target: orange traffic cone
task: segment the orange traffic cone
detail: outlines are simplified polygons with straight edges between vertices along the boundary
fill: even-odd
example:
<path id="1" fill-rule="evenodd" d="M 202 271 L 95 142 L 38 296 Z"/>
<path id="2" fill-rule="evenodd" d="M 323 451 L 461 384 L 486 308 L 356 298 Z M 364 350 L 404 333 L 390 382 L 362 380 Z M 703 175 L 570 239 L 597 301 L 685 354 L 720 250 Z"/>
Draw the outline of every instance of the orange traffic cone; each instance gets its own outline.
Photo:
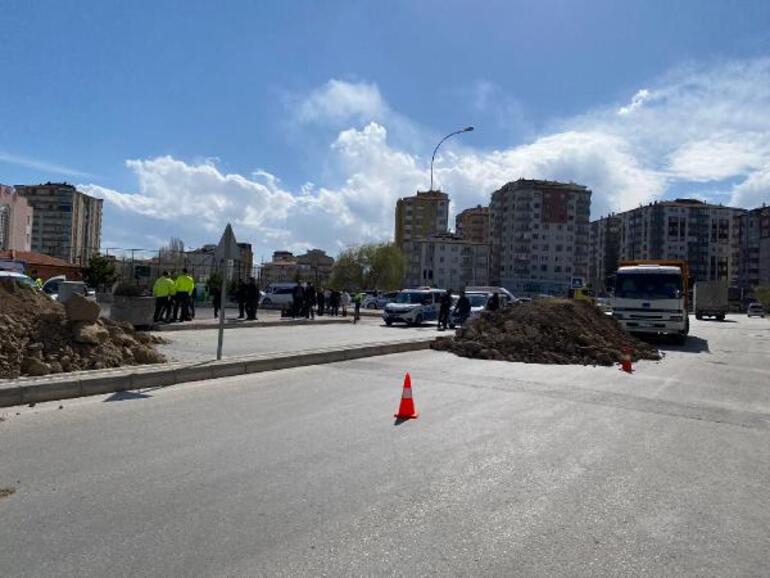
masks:
<path id="1" fill-rule="evenodd" d="M 633 373 L 632 363 L 631 356 L 631 351 L 629 347 L 623 347 L 623 353 L 620 370 L 621 370 L 627 373 Z"/>
<path id="2" fill-rule="evenodd" d="M 399 419 L 416 419 L 419 415 L 415 408 L 412 396 L 411 381 L 410 375 L 407 371 L 404 380 L 402 397 L 398 411 L 394 416 Z"/>

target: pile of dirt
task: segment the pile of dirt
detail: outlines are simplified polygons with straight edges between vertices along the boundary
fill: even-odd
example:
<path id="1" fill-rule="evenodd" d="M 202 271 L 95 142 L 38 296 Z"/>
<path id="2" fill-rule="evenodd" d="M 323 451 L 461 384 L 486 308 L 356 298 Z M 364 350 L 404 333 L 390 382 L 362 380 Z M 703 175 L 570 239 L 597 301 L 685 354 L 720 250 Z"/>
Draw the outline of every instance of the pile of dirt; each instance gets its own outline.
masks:
<path id="1" fill-rule="evenodd" d="M 606 315 L 589 303 L 569 300 L 550 299 L 515 304 L 499 312 L 484 312 L 481 317 L 468 322 L 464 328 L 458 329 L 455 338 L 440 339 L 433 345 L 434 349 L 450 351 L 461 356 L 475 358 L 550 364 L 612 365 L 621 360 L 624 349 L 628 348 L 634 361 L 641 359 L 659 360 L 660 355 L 656 348 L 628 334 L 615 319 Z"/>
<path id="2" fill-rule="evenodd" d="M 0 284 L 0 378 L 13 378 L 23 375 L 42 375 L 72 371 L 164 362 L 164 358 L 153 345 L 163 341 L 159 338 L 135 331 L 131 325 L 98 318 L 98 307 L 79 296 L 72 296 L 65 307 L 34 289 L 4 280 Z"/>

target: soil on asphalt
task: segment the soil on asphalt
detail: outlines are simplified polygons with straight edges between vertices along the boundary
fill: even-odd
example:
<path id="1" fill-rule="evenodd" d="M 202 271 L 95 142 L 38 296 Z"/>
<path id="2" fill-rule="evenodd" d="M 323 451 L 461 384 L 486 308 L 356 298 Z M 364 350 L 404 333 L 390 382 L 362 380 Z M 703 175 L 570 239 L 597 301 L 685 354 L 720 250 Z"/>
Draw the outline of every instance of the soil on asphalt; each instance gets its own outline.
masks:
<path id="1" fill-rule="evenodd" d="M 164 362 L 165 358 L 155 348 L 154 344 L 164 340 L 147 334 L 136 332 L 131 325 L 103 319 L 73 321 L 68 319 L 65 307 L 37 290 L 8 281 L 2 281 L 0 287 L 0 378 L 13 378 L 23 375 L 42 375 L 72 371 Z"/>
<path id="2" fill-rule="evenodd" d="M 629 351 L 633 360 L 645 359 L 658 360 L 661 356 L 655 347 L 628 334 L 615 319 L 603 313 L 591 304 L 581 301 L 550 299 L 523 303 L 517 303 L 498 312 L 484 312 L 480 318 L 470 321 L 462 328 L 458 329 L 454 338 L 440 339 L 433 345 L 434 349 L 449 351 L 464 357 L 550 364 L 611 365 L 620 362 L 625 351 Z"/>

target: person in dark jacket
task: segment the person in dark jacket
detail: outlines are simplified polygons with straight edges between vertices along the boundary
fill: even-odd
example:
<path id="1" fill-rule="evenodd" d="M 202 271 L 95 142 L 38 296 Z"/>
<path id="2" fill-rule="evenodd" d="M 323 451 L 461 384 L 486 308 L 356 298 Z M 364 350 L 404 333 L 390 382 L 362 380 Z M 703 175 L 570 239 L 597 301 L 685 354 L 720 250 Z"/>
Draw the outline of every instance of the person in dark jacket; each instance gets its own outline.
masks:
<path id="1" fill-rule="evenodd" d="M 304 290 L 301 284 L 297 283 L 294 287 L 292 293 L 292 313 L 291 315 L 293 318 L 298 317 L 301 315 L 304 298 Z"/>
<path id="2" fill-rule="evenodd" d="M 236 297 L 238 304 L 239 309 L 239 313 L 238 318 L 242 320 L 245 316 L 246 294 L 246 284 L 241 280 L 238 284 L 236 292 Z"/>
<path id="3" fill-rule="evenodd" d="M 447 289 L 440 297 L 439 304 L 439 309 L 437 330 L 442 331 L 448 327 L 449 319 L 449 315 L 451 307 L 451 289 Z"/>
<path id="4" fill-rule="evenodd" d="M 314 286 L 312 283 L 308 283 L 305 288 L 304 295 L 304 314 L 305 318 L 314 319 L 315 317 L 315 313 L 314 308 L 316 304 L 316 294 Z"/>
<path id="5" fill-rule="evenodd" d="M 339 291 L 335 290 L 332 290 L 330 303 L 331 313 L 329 313 L 333 316 L 338 316 L 339 311 L 340 299 L 341 295 Z"/>
<path id="6" fill-rule="evenodd" d="M 318 310 L 318 315 L 323 317 L 325 309 L 325 301 L 324 292 L 321 288 L 317 292 L 316 298 Z"/>
<path id="7" fill-rule="evenodd" d="M 245 308 L 248 320 L 257 320 L 257 314 L 259 298 L 259 290 L 256 283 L 256 280 L 253 276 L 249 281 L 245 288 Z"/>
<path id="8" fill-rule="evenodd" d="M 457 322 L 458 326 L 462 326 L 467 320 L 470 314 L 471 309 L 471 305 L 469 300 L 465 293 L 462 289 L 457 303 L 455 307 L 455 312 L 457 315 Z"/>
<path id="9" fill-rule="evenodd" d="M 491 298 L 488 301 L 486 305 L 486 309 L 491 312 L 498 311 L 500 307 L 500 301 L 498 293 L 493 293 Z"/>
<path id="10" fill-rule="evenodd" d="M 215 319 L 219 317 L 219 311 L 221 307 L 221 300 L 222 292 L 221 287 L 217 286 L 213 286 L 210 290 L 212 297 L 212 302 L 214 310 L 214 317 Z"/>

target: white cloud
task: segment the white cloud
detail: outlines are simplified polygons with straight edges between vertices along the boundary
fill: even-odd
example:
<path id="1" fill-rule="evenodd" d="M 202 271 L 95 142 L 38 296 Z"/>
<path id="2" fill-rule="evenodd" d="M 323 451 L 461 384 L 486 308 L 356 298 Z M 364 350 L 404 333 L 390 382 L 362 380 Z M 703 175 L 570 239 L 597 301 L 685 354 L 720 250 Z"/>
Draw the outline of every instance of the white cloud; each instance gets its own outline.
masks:
<path id="1" fill-rule="evenodd" d="M 754 206 L 770 200 L 770 58 L 751 61 L 724 63 L 709 68 L 692 66 L 675 70 L 636 93 L 628 106 L 613 104 L 562 121 L 528 143 L 497 150 L 479 150 L 468 146 L 469 142 L 449 141 L 436 160 L 436 185 L 450 193 L 455 209 L 488 202 L 490 193 L 508 181 L 521 177 L 565 180 L 585 184 L 593 190 L 592 216 L 623 210 L 673 194 L 693 183 L 739 183 L 731 190 L 714 192 L 719 201 L 731 193 L 733 204 Z M 239 236 L 251 241 L 265 253 L 278 248 L 303 249 L 313 245 L 333 252 L 350 243 L 392 238 L 395 199 L 428 187 L 428 158 L 412 152 L 431 148 L 404 145 L 404 136 L 412 130 L 417 139 L 432 140 L 433 136 L 390 109 L 375 85 L 332 80 L 297 102 L 298 120 L 339 126 L 318 165 L 324 167 L 322 182 L 306 183 L 298 190 L 289 190 L 276 175 L 260 168 L 248 176 L 222 173 L 213 159 L 190 163 L 170 157 L 127 161 L 127 167 L 135 173 L 139 189 L 132 195 L 89 184 L 84 188 L 107 199 L 109 206 L 125 215 L 142 215 L 166 222 L 170 232 L 193 243 L 211 242 L 227 220 L 233 223 Z M 468 93 L 473 107 L 495 107 L 502 99 L 493 83 L 478 83 L 476 93 Z"/>
<path id="2" fill-rule="evenodd" d="M 388 113 L 388 109 L 376 85 L 363 82 L 353 82 L 331 79 L 322 86 L 312 91 L 296 104 L 296 117 L 300 122 L 312 124 L 328 122 L 337 123 L 381 120 Z"/>
<path id="3" fill-rule="evenodd" d="M 632 98 L 631 103 L 618 109 L 617 113 L 622 116 L 628 115 L 644 105 L 652 96 L 650 91 L 646 89 L 640 89 Z"/>

